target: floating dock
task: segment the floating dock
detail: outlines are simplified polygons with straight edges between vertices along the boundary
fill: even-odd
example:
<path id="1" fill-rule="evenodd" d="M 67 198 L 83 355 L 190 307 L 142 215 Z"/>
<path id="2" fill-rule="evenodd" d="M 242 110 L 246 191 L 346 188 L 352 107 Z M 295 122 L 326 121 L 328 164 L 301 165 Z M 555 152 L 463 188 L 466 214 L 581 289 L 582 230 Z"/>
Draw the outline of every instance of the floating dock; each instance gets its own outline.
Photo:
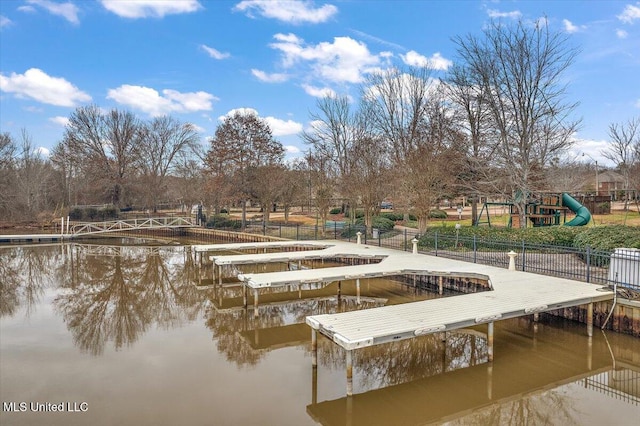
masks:
<path id="1" fill-rule="evenodd" d="M 290 262 L 301 259 L 345 257 L 379 259 L 378 263 L 317 269 L 237 275 L 246 287 L 253 289 L 257 306 L 257 289 L 309 283 L 326 283 L 345 280 L 358 280 L 365 278 L 406 275 L 418 275 L 465 278 L 488 281 L 490 291 L 342 313 L 307 316 L 306 322 L 312 328 L 313 366 L 317 367 L 317 332 L 321 333 L 346 350 L 347 358 L 347 395 L 352 395 L 352 351 L 364 347 L 435 333 L 450 331 L 487 323 L 488 359 L 493 361 L 493 321 L 530 315 L 562 308 L 585 305 L 587 317 L 587 335 L 593 336 L 593 303 L 613 299 L 613 293 L 594 284 L 477 264 L 420 254 L 404 252 L 372 246 L 336 241 L 324 241 L 316 243 L 249 243 L 212 246 L 215 250 L 265 249 L 278 247 L 279 253 L 260 253 L 226 256 L 211 256 L 217 266 L 248 263 Z M 299 252 L 300 244 L 304 244 L 305 250 Z"/>

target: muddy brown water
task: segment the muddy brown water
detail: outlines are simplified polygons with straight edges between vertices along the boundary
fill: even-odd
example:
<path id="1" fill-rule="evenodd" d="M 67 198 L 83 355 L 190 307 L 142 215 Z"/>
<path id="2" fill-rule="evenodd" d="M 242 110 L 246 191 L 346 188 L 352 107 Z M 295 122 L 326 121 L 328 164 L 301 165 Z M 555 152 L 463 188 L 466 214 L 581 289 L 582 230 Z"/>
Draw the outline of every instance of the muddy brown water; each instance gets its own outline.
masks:
<path id="1" fill-rule="evenodd" d="M 537 325 L 526 318 L 496 322 L 493 363 L 487 363 L 486 326 L 465 332 L 433 335 L 359 350 L 354 355 L 354 397 L 346 397 L 345 355 L 343 350 L 323 337 L 318 340 L 318 369 L 311 367 L 310 328 L 304 324 L 305 316 L 422 300 L 437 296 L 392 280 L 362 280 L 359 298 L 353 282 L 342 282 L 339 299 L 337 285 L 262 290 L 257 317 L 251 305 L 244 307 L 241 287 L 226 279 L 220 288 L 211 277 L 211 268 L 186 246 L 172 247 L 80 244 L 0 248 L 0 425 L 317 425 L 411 425 L 434 424 L 469 425 L 527 424 L 576 425 L 637 425 L 640 418 L 640 339 L 597 330 L 589 340 L 583 325 L 543 316 Z M 285 263 L 265 267 L 266 271 L 289 267 Z"/>

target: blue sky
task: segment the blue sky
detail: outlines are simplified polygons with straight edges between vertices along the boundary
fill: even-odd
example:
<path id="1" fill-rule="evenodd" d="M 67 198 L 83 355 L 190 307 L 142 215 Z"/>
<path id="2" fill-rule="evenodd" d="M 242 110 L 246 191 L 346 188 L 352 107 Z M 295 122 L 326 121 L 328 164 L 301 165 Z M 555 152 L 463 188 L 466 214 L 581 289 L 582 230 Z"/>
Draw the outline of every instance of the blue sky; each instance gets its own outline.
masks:
<path id="1" fill-rule="evenodd" d="M 367 73 L 390 66 L 430 64 L 434 77 L 442 77 L 456 59 L 453 37 L 479 33 L 491 19 L 536 21 L 545 15 L 552 30 L 569 33 L 570 43 L 582 51 L 566 75 L 570 100 L 581 102 L 575 116 L 583 120 L 573 155 L 586 162 L 596 159 L 601 164 L 609 163 L 599 153 L 606 145 L 609 124 L 640 115 L 640 1 L 502 1 L 350 0 L 321 1 L 89 0 L 1 0 L 0 5 L 0 130 L 18 136 L 23 128 L 30 133 L 36 146 L 50 150 L 63 136 L 65 120 L 76 107 L 93 103 L 103 108 L 128 109 L 144 119 L 167 113 L 196 125 L 204 141 L 214 133 L 220 119 L 234 109 L 251 108 L 270 124 L 276 138 L 287 147 L 289 158 L 299 156 L 307 149 L 298 135 L 308 125 L 318 97 L 328 93 L 346 94 L 356 98 Z"/>

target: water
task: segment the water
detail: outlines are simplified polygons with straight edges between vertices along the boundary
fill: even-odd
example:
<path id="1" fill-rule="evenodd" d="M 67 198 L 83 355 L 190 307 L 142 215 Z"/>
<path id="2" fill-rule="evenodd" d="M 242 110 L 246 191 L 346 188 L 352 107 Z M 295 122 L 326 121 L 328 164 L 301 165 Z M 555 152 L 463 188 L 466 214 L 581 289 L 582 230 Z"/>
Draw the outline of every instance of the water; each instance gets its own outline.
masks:
<path id="1" fill-rule="evenodd" d="M 344 350 L 320 336 L 317 371 L 311 367 L 310 328 L 303 323 L 307 315 L 373 307 L 428 298 L 434 296 L 389 280 L 362 280 L 360 299 L 352 282 L 343 282 L 339 301 L 336 284 L 303 289 L 286 288 L 261 294 L 257 317 L 250 303 L 245 310 L 241 288 L 227 281 L 222 289 L 212 285 L 210 268 L 200 266 L 199 258 L 185 247 L 105 246 L 69 244 L 20 248 L 0 248 L 0 392 L 2 425 L 101 425 L 124 424 L 161 425 L 370 425 L 429 424 L 482 425 L 486 424 L 635 425 L 640 417 L 640 339 L 596 330 L 592 339 L 586 337 L 585 326 L 545 317 L 536 325 L 525 319 L 496 322 L 493 363 L 487 363 L 485 326 L 468 333 L 441 334 L 358 350 L 354 357 L 354 397 L 347 399 Z M 275 270 L 286 265 L 269 265 Z"/>

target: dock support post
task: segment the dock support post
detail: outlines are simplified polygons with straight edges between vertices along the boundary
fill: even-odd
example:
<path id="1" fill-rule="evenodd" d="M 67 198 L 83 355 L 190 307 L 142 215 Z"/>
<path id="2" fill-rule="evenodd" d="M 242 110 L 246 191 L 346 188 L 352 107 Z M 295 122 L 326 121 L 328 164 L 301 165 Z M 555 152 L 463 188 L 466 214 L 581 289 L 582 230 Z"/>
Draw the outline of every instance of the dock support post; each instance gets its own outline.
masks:
<path id="1" fill-rule="evenodd" d="M 438 279 L 438 291 L 439 295 L 442 295 L 443 293 L 443 276 L 439 276 Z"/>
<path id="2" fill-rule="evenodd" d="M 313 369 L 317 368 L 317 333 L 316 329 L 312 328 L 311 333 L 312 364 L 312 365 L 315 368 Z"/>
<path id="3" fill-rule="evenodd" d="M 256 289 L 254 289 L 254 317 L 258 318 L 258 290 Z"/>
<path id="4" fill-rule="evenodd" d="M 347 389 L 347 396 L 353 396 L 353 367 L 352 350 L 346 350 L 346 367 Z"/>
<path id="5" fill-rule="evenodd" d="M 493 362 L 494 356 L 494 350 L 493 346 L 494 338 L 494 325 L 493 321 L 488 323 L 487 338 L 488 360 L 489 362 Z"/>
<path id="6" fill-rule="evenodd" d="M 593 304 L 592 302 L 587 305 L 587 333 L 588 337 L 592 337 L 593 335 Z"/>
<path id="7" fill-rule="evenodd" d="M 487 368 L 487 396 L 490 401 L 492 398 L 492 392 L 493 372 L 493 366 L 494 365 L 490 364 Z"/>
<path id="8" fill-rule="evenodd" d="M 313 369 L 312 367 L 312 404 L 317 404 L 318 387 L 318 383 L 317 379 L 318 375 L 316 366 L 315 365 Z"/>
<path id="9" fill-rule="evenodd" d="M 356 279 L 356 290 L 357 302 L 359 305 L 360 301 L 360 278 Z"/>
<path id="10" fill-rule="evenodd" d="M 248 289 L 247 285 L 243 282 L 243 304 L 244 308 L 247 308 L 248 302 Z"/>
<path id="11" fill-rule="evenodd" d="M 222 286 L 222 265 L 219 265 L 218 268 L 218 282 L 219 286 Z"/>
<path id="12" fill-rule="evenodd" d="M 533 321 L 537 323 L 539 320 L 539 312 L 538 314 L 537 312 L 533 314 Z"/>
<path id="13" fill-rule="evenodd" d="M 337 297 L 339 301 L 341 297 L 341 286 L 342 282 L 340 281 L 338 281 L 337 293 Z"/>

